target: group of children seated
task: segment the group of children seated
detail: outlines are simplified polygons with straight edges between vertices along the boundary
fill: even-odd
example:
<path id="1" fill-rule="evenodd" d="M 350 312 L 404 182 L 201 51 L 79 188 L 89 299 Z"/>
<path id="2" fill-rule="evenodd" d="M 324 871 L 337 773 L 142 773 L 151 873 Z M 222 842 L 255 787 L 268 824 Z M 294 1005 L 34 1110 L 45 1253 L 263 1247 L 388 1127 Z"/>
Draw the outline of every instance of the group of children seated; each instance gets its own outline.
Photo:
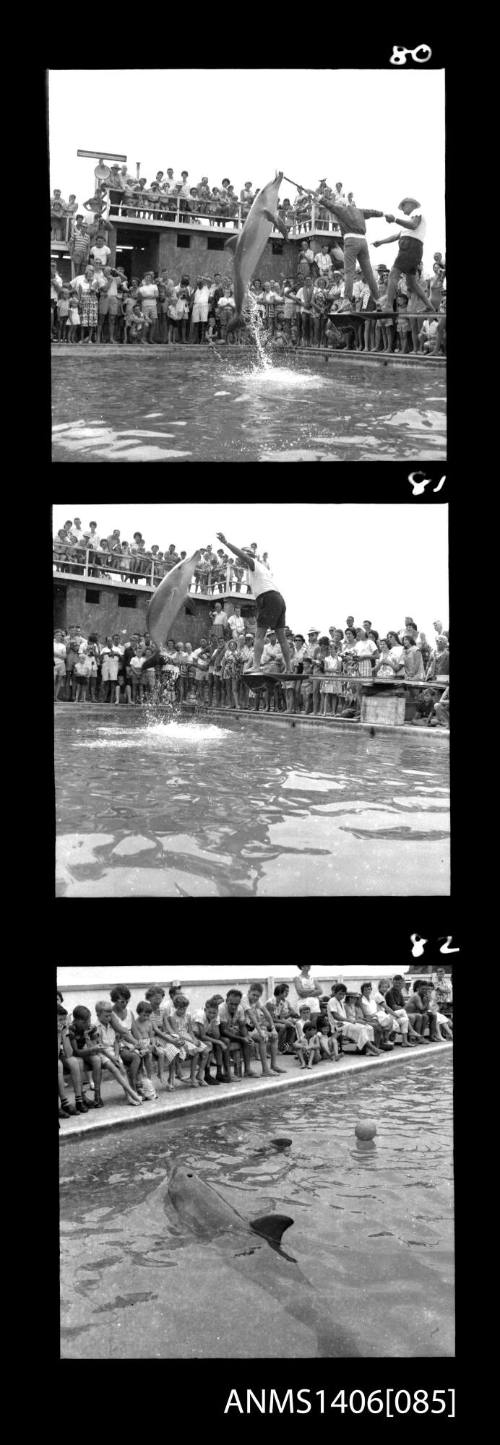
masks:
<path id="1" fill-rule="evenodd" d="M 94 1022 L 89 1008 L 78 1004 L 70 1017 L 60 991 L 57 995 L 59 1118 L 65 1118 L 103 1107 L 102 1080 L 111 1079 L 120 1085 L 127 1102 L 133 1107 L 158 1098 L 159 1087 L 171 1092 L 184 1083 L 193 1088 L 230 1084 L 242 1078 L 256 1078 L 255 1061 L 260 1062 L 262 1077 L 287 1073 L 278 1056 L 291 1055 L 301 1069 L 310 1069 L 324 1061 L 337 1061 L 348 1041 L 363 1056 L 391 1050 L 397 1042 L 404 1047 L 452 1038 L 452 1002 L 445 991 L 439 999 L 433 985 L 417 979 L 410 994 L 402 976 L 381 980 L 377 988 L 368 982 L 350 993 L 343 983 L 334 984 L 330 995 L 318 995 L 319 989 L 302 968 L 302 993 L 311 985 L 311 996 L 298 998 L 297 1007 L 289 1002 L 290 985 L 282 982 L 275 987 L 273 998 L 263 1003 L 264 985 L 255 981 L 244 995 L 238 987 L 209 997 L 201 1009 L 193 1010 L 180 984 L 172 984 L 167 991 L 160 985 L 151 985 L 133 1012 L 130 1006 L 130 989 L 120 984 L 110 990 L 110 998 L 96 1001 Z M 67 1090 L 70 1083 L 75 1100 L 71 1103 Z"/>

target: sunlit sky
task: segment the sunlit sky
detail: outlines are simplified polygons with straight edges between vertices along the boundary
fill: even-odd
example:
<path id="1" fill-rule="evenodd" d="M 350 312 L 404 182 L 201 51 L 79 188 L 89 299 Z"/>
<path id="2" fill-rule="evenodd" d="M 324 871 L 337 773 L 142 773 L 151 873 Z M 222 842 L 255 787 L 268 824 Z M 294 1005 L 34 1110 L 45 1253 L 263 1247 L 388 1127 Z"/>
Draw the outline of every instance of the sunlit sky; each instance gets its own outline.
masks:
<path id="1" fill-rule="evenodd" d="M 352 613 L 359 626 L 366 617 L 380 633 L 403 627 L 405 615 L 411 615 L 432 641 L 434 619 L 448 626 L 448 508 L 443 505 L 427 505 L 421 500 L 414 506 L 381 505 L 279 504 L 160 504 L 139 502 L 135 504 L 58 504 L 53 507 L 54 533 L 70 518 L 80 517 L 84 529 L 95 519 L 101 538 L 119 527 L 122 540 L 132 541 L 133 533 L 140 529 L 148 546 L 156 542 L 163 552 L 171 542 L 189 554 L 210 542 L 216 550 L 220 545 L 215 534 L 220 531 L 239 548 L 257 541 L 259 554 L 267 550 L 275 583 L 285 598 L 289 626 L 304 633 L 312 627 L 322 631 L 333 625 L 344 628 L 347 615 Z"/>
<path id="2" fill-rule="evenodd" d="M 445 251 L 445 137 L 444 70 L 413 70 L 253 70 L 237 69 L 225 70 L 51 70 L 49 76 L 49 105 L 51 189 L 58 186 L 66 200 L 73 191 L 80 205 L 93 193 L 93 171 L 97 161 L 76 157 L 77 148 L 127 155 L 128 170 L 135 176 L 137 163 L 149 183 L 160 169 L 173 168 L 177 178 L 187 169 L 191 186 L 207 174 L 212 187 L 228 175 L 238 194 L 247 179 L 261 189 L 279 169 L 298 183 L 314 189 L 324 176 L 332 187 L 341 179 L 346 193 L 352 189 L 357 205 L 393 212 L 403 196 L 416 196 L 428 220 L 423 263 L 428 270 L 435 250 Z M 367 222 L 369 241 L 390 235 L 395 228 L 383 219 Z M 396 250 L 388 246 L 373 252 L 371 258 L 390 262 Z M 279 196 L 294 199 L 295 189 L 284 181 Z"/>

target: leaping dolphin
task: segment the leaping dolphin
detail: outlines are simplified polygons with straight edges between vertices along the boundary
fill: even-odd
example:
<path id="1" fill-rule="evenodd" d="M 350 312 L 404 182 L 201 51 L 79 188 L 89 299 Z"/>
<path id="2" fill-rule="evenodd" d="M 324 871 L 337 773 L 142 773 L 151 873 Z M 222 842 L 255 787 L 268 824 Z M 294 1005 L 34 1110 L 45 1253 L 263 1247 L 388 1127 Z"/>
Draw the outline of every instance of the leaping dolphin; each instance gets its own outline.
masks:
<path id="1" fill-rule="evenodd" d="M 331 1358 L 359 1356 L 359 1351 L 349 1330 L 338 1326 L 331 1317 L 329 1300 L 319 1296 L 302 1273 L 295 1260 L 283 1250 L 281 1243 L 282 1235 L 295 1222 L 288 1215 L 270 1214 L 247 1221 L 209 1185 L 203 1181 L 188 1167 L 178 1164 L 170 1172 L 165 1199 L 173 1208 L 179 1220 L 199 1237 L 208 1240 L 223 1252 L 225 1261 L 248 1281 L 269 1292 L 296 1319 L 316 1336 L 319 1356 Z"/>
<path id="2" fill-rule="evenodd" d="M 236 307 L 235 314 L 230 323 L 229 329 L 241 323 L 241 314 L 246 291 L 262 255 L 273 226 L 277 227 L 286 239 L 289 231 L 277 213 L 278 195 L 283 176 L 283 172 L 278 172 L 274 180 L 263 187 L 256 195 L 242 229 L 238 236 L 232 236 L 225 242 L 225 247 L 233 252 L 234 296 Z"/>
<path id="3" fill-rule="evenodd" d="M 190 584 L 195 568 L 201 557 L 201 553 L 198 549 L 192 556 L 176 564 L 162 580 L 153 595 L 148 606 L 146 621 L 150 635 L 158 648 L 162 648 L 170 635 L 172 626 L 185 598 L 188 593 Z"/>

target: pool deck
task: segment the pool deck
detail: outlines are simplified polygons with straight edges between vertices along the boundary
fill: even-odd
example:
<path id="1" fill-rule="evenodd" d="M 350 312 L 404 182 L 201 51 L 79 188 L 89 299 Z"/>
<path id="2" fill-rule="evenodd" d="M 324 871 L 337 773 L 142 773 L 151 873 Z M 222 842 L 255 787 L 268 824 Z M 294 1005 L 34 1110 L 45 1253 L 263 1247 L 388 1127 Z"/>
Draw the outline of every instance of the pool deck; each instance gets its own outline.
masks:
<path id="1" fill-rule="evenodd" d="M 367 732 L 372 735 L 379 733 L 425 736 L 429 740 L 433 737 L 449 740 L 449 730 L 442 727 L 430 727 L 410 724 L 398 725 L 362 722 L 350 719 L 280 712 L 276 713 L 263 711 L 256 712 L 252 709 L 208 708 L 200 711 L 180 705 L 174 717 L 184 717 L 201 722 L 208 719 L 249 718 L 261 725 L 271 724 L 276 726 L 324 728 L 338 731 Z M 80 717 L 85 716 L 90 719 L 107 715 L 114 716 L 114 704 L 73 702 L 58 700 L 55 704 L 56 712 L 70 711 Z M 130 710 L 131 715 L 136 716 L 136 706 L 120 704 L 120 714 L 125 710 Z M 170 709 L 165 709 L 165 718 L 172 719 L 172 713 Z M 161 704 L 157 710 L 157 716 L 161 718 Z M 138 704 L 139 710 L 147 705 Z"/>
<path id="2" fill-rule="evenodd" d="M 51 356 L 84 357 L 115 358 L 119 356 L 137 356 L 138 349 L 143 356 L 161 354 L 170 359 L 184 355 L 189 357 L 212 356 L 215 364 L 222 358 L 217 355 L 217 349 L 222 346 L 224 359 L 246 357 L 250 360 L 256 356 L 254 349 L 246 346 L 225 344 L 219 340 L 215 350 L 207 344 L 190 343 L 176 344 L 145 343 L 141 346 L 116 343 L 89 344 L 79 343 L 73 344 L 58 342 L 51 342 Z M 386 367 L 422 367 L 426 370 L 433 368 L 446 371 L 446 357 L 392 353 L 337 350 L 321 347 L 310 347 L 276 354 L 278 365 L 303 360 L 320 358 L 327 363 L 338 362 L 342 365 L 380 364 Z"/>
<path id="3" fill-rule="evenodd" d="M 165 1119 L 196 1114 L 218 1107 L 293 1089 L 308 1087 L 378 1069 L 403 1066 L 413 1059 L 431 1057 L 449 1050 L 452 1046 L 447 1042 L 404 1048 L 397 1045 L 391 1053 L 383 1053 L 379 1056 L 360 1056 L 347 1052 L 336 1062 L 322 1062 L 310 1071 L 301 1070 L 292 1056 L 279 1054 L 279 1065 L 285 1071 L 283 1077 L 276 1076 L 236 1079 L 230 1084 L 220 1084 L 214 1097 L 213 1087 L 192 1089 L 189 1083 L 180 1084 L 172 1095 L 162 1089 L 157 1100 L 145 1101 L 140 1107 L 129 1105 L 115 1081 L 103 1084 L 102 1091 L 105 1108 L 96 1112 L 92 1107 L 87 1114 L 60 1120 L 59 1143 L 107 1131 L 139 1126 Z M 73 1093 L 68 1087 L 68 1098 L 72 1103 Z"/>

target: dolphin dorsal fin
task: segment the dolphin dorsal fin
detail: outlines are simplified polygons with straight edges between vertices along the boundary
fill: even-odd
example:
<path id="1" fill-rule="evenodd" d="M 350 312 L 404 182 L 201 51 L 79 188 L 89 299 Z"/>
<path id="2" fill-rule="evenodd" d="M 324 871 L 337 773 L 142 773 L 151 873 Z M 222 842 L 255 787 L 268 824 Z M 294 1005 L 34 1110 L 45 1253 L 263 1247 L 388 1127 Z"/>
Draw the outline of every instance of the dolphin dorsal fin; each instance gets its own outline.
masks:
<path id="1" fill-rule="evenodd" d="M 264 1236 L 276 1243 L 280 1244 L 283 1233 L 293 1225 L 294 1221 L 291 1217 L 278 1214 L 272 1214 L 259 1217 L 251 1221 L 251 1228 L 257 1233 Z"/>
<path id="2" fill-rule="evenodd" d="M 224 244 L 224 248 L 230 250 L 235 251 L 239 236 L 231 236 L 226 240 Z"/>

